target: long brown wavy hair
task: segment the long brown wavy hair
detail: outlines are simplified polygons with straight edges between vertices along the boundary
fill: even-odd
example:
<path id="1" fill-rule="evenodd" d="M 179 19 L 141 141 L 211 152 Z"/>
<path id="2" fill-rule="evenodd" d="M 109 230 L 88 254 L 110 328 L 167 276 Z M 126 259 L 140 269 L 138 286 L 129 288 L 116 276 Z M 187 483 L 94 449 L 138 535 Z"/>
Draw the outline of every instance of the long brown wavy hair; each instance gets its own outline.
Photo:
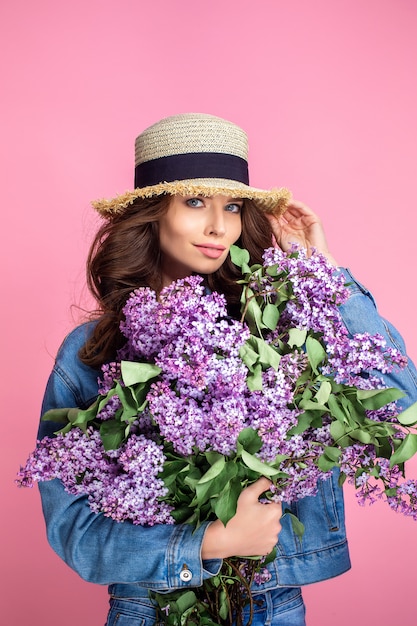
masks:
<path id="1" fill-rule="evenodd" d="M 172 197 L 167 195 L 148 199 L 136 199 L 124 212 L 105 221 L 98 231 L 92 243 L 87 260 L 87 285 L 99 305 L 94 314 L 97 321 L 92 334 L 80 351 L 79 355 L 84 364 L 97 369 L 103 364 L 115 359 L 117 351 L 124 343 L 124 339 L 118 327 L 123 316 L 122 310 L 131 292 L 137 288 L 147 286 L 158 292 L 162 288 L 161 255 L 159 244 L 159 220 L 167 211 Z M 236 244 L 248 250 L 252 263 L 261 262 L 263 250 L 271 245 L 272 232 L 268 219 L 250 200 L 245 200 L 242 212 L 242 233 Z M 214 273 L 205 277 L 210 288 L 225 295 L 231 315 L 237 315 L 239 310 L 240 287 L 235 283 L 240 274 L 228 256 L 224 264 Z"/>

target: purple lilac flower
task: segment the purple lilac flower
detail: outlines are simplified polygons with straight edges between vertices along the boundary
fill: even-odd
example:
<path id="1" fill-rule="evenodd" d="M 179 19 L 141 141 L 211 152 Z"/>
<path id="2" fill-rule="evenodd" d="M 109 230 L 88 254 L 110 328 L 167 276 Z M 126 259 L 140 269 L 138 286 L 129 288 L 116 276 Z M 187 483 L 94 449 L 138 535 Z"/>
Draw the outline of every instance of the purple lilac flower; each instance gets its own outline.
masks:
<path id="1" fill-rule="evenodd" d="M 258 572 L 255 572 L 254 577 L 254 583 L 260 585 L 268 582 L 271 580 L 272 576 L 271 572 L 265 567 Z"/>
<path id="2" fill-rule="evenodd" d="M 214 450 L 224 454 L 229 454 L 236 449 L 236 440 L 241 430 L 245 427 L 246 405 L 245 396 L 247 370 L 238 356 L 240 348 L 249 337 L 249 330 L 239 322 L 226 318 L 227 312 L 224 298 L 216 294 L 205 294 L 200 277 L 194 277 L 169 288 L 161 294 L 161 310 L 157 317 L 163 322 L 158 330 L 159 336 L 165 334 L 165 342 L 155 357 L 155 362 L 162 370 L 161 379 L 152 385 L 148 398 L 151 413 L 163 437 L 168 441 L 172 442 L 176 451 L 185 455 L 191 454 L 194 447 L 204 450 Z"/>
<path id="3" fill-rule="evenodd" d="M 120 358 L 129 359 L 130 355 L 139 355 L 151 359 L 157 352 L 160 348 L 161 344 L 160 338 L 157 331 L 157 324 L 155 318 L 155 312 L 157 308 L 157 302 L 156 293 L 149 288 L 142 288 L 134 291 L 127 302 L 123 310 L 125 320 L 121 322 L 120 329 L 127 339 L 126 345 L 121 352 Z"/>
<path id="4" fill-rule="evenodd" d="M 345 287 L 343 275 L 336 271 L 326 258 L 314 251 L 308 258 L 305 249 L 295 249 L 297 255 L 288 254 L 277 248 L 270 248 L 264 252 L 264 260 L 265 266 L 271 266 L 278 265 L 279 271 L 284 272 L 290 282 L 294 298 L 287 303 L 284 313 L 280 316 L 278 332 L 282 332 L 292 327 L 331 334 L 346 333 L 341 318 L 338 306 L 347 300 L 350 291 Z"/>
<path id="5" fill-rule="evenodd" d="M 161 349 L 174 339 L 182 336 L 184 329 L 190 330 L 194 322 L 204 321 L 209 322 L 215 322 L 220 317 L 226 317 L 227 313 L 225 298 L 218 293 L 205 294 L 205 289 L 202 283 L 203 279 L 199 276 L 192 276 L 176 281 L 162 290 L 158 303 L 155 292 L 148 288 L 137 289 L 129 299 L 124 309 L 125 321 L 121 323 L 121 330 L 127 339 L 127 344 L 123 352 L 125 358 L 141 358 L 154 359 Z"/>
<path id="6" fill-rule="evenodd" d="M 275 492 L 274 499 L 290 502 L 316 493 L 319 480 L 331 475 L 318 469 L 317 460 L 325 446 L 332 445 L 329 416 L 323 416 L 321 427 L 307 429 L 301 434 L 290 434 L 302 411 L 296 408 L 297 381 L 308 365 L 307 355 L 297 347 L 282 356 L 277 370 L 270 368 L 262 373 L 263 391 L 249 391 L 246 381 L 248 372 L 238 353 L 249 336 L 247 325 L 228 318 L 225 297 L 216 293 L 207 293 L 201 277 L 193 276 L 174 282 L 163 290 L 158 298 L 151 289 L 143 288 L 133 292 L 124 309 L 125 318 L 120 327 L 127 344 L 118 352 L 118 361 L 103 366 L 98 392 L 105 397 L 121 379 L 120 360 L 149 361 L 159 366 L 162 372 L 147 394 L 148 405 L 131 426 L 128 439 L 118 450 L 104 452 L 98 431 L 89 429 L 87 435 L 76 429 L 40 443 L 19 475 L 20 485 L 31 486 L 33 481 L 59 478 L 70 493 L 87 495 L 92 510 L 119 521 L 127 519 L 137 524 L 173 523 L 170 507 L 163 501 L 168 492 L 159 476 L 165 461 L 161 442 L 172 444 L 177 453 L 185 456 L 211 450 L 227 456 L 235 454 L 237 437 L 244 428 L 251 427 L 257 431 L 262 441 L 258 457 L 265 462 L 273 462 L 279 454 L 284 456 L 280 468 L 286 475 Z M 388 372 L 395 366 L 404 367 L 405 359 L 399 352 L 387 347 L 381 336 L 365 334 L 349 337 L 338 308 L 350 295 L 342 276 L 321 255 L 314 253 L 308 258 L 303 249 L 294 254 L 271 248 L 264 255 L 265 267 L 277 265 L 292 295 L 280 317 L 277 329 L 265 338 L 270 344 L 286 336 L 289 328 L 300 328 L 321 337 L 327 353 L 327 361 L 322 367 L 322 374 L 333 377 L 338 382 L 363 389 L 382 388 L 383 384 L 373 371 Z M 385 488 L 396 489 L 396 495 L 386 497 L 392 508 L 417 518 L 416 481 L 402 481 L 398 467 L 391 468 L 386 460 L 376 459 L 375 447 L 357 443 L 342 452 L 341 469 L 356 486 L 360 503 L 384 497 Z M 97 415 L 100 420 L 113 419 L 121 407 L 121 399 L 114 394 Z M 367 416 L 376 421 L 394 418 L 397 410 L 394 402 L 376 411 L 368 411 Z M 265 275 L 261 286 L 270 301 L 274 300 L 271 280 Z M 369 476 L 377 466 L 381 478 L 382 488 Z"/>
<path id="7" fill-rule="evenodd" d="M 116 393 L 107 401 L 105 405 L 97 414 L 97 418 L 104 421 L 114 418 L 117 411 L 121 408 L 122 404 L 119 397 Z"/>
<path id="8" fill-rule="evenodd" d="M 388 505 L 395 511 L 411 517 L 417 522 L 417 480 L 408 479 L 398 485 L 396 496 L 387 497 Z"/>
<path id="9" fill-rule="evenodd" d="M 293 403 L 295 383 L 305 366 L 307 357 L 302 353 L 295 352 L 282 357 L 277 372 L 271 367 L 263 373 L 263 386 L 262 391 L 247 392 L 248 419 L 247 424 L 256 430 L 263 441 L 263 445 L 259 453 L 260 458 L 265 461 L 273 461 L 278 454 L 287 454 L 291 444 L 287 437 L 287 432 L 297 424 L 297 419 L 302 411 L 288 407 Z"/>
<path id="10" fill-rule="evenodd" d="M 90 483 L 102 471 L 106 469 L 106 462 L 103 458 L 101 440 L 97 431 L 89 430 L 87 436 L 79 429 L 73 429 L 65 435 L 58 435 L 53 438 L 46 438 L 38 442 L 38 446 L 30 456 L 25 467 L 21 469 L 20 475 L 29 487 L 33 482 L 58 478 L 63 482 L 68 492 L 75 494 L 79 493 L 83 488 L 80 484 L 79 477 L 83 475 L 83 482 Z"/>
<path id="11" fill-rule="evenodd" d="M 226 368 L 226 373 L 222 376 L 225 360 L 216 360 L 218 376 L 211 381 L 205 393 L 195 393 L 187 384 L 173 390 L 167 380 L 154 383 L 148 396 L 150 410 L 163 438 L 171 442 L 177 452 L 186 456 L 192 454 L 193 448 L 197 446 L 201 451 L 212 450 L 227 455 L 236 450 L 236 443 L 238 435 L 245 426 L 246 404 L 242 389 L 246 384 L 246 370 L 238 360 L 233 360 L 233 365 L 239 365 L 232 371 Z"/>
<path id="12" fill-rule="evenodd" d="M 162 451 L 162 447 L 140 435 L 132 435 L 123 446 L 114 453 L 113 462 L 117 460 L 117 475 L 104 475 L 98 490 L 92 489 L 89 495 L 91 508 L 97 512 L 103 511 L 105 515 L 109 516 L 118 521 L 129 519 L 135 524 L 143 525 L 166 524 L 174 523 L 170 513 L 173 508 L 162 501 L 168 492 L 162 480 L 157 477 L 163 467 L 165 457 Z"/>
<path id="13" fill-rule="evenodd" d="M 90 429 L 87 437 L 80 429 L 72 429 L 69 433 L 40 441 L 37 448 L 19 473 L 18 483 L 22 486 L 32 486 L 34 481 L 44 481 L 56 478 L 61 480 L 67 492 L 74 495 L 87 495 L 92 510 L 97 513 L 101 512 L 117 521 L 130 519 L 134 524 L 151 525 L 162 523 L 169 524 L 174 523 L 170 513 L 172 508 L 160 500 L 167 494 L 167 490 L 158 475 L 162 468 L 165 458 L 160 446 L 141 435 L 131 435 L 125 444 L 117 450 L 106 452 L 102 445 L 99 432 Z"/>
<path id="14" fill-rule="evenodd" d="M 401 368 L 406 365 L 407 359 L 396 349 L 387 347 L 385 339 L 380 335 L 376 334 L 362 333 L 350 338 L 346 336 L 342 337 L 326 337 L 327 341 L 328 365 L 323 368 L 323 374 L 333 376 L 336 382 L 340 382 L 351 385 L 362 386 L 363 382 L 360 378 L 360 373 L 372 370 L 377 370 L 382 373 L 391 372 L 396 365 Z M 370 388 L 375 388 L 375 379 L 372 379 Z"/>
<path id="15" fill-rule="evenodd" d="M 101 368 L 101 376 L 98 380 L 98 391 L 101 395 L 105 396 L 109 390 L 113 387 L 115 381 L 119 380 L 121 377 L 121 371 L 120 362 L 109 362 L 111 363 L 104 364 Z"/>
<path id="16" fill-rule="evenodd" d="M 355 444 L 343 450 L 341 461 L 341 469 L 347 477 L 349 482 L 356 487 L 356 497 L 360 505 L 371 504 L 380 500 L 386 500 L 390 507 L 394 510 L 417 520 L 417 480 L 404 480 L 403 473 L 399 467 L 395 465 L 391 467 L 388 459 L 376 457 L 375 450 L 372 446 L 364 446 L 360 444 Z M 384 489 L 394 490 L 396 495 L 387 495 Z M 380 478 L 378 483 L 373 475 L 376 468 Z"/>

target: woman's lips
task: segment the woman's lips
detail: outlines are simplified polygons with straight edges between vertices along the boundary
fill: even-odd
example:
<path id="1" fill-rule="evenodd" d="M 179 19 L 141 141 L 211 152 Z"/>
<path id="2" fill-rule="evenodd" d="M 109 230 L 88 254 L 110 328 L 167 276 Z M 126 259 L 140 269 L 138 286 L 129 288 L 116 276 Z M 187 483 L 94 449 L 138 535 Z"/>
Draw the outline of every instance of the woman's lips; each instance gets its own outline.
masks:
<path id="1" fill-rule="evenodd" d="M 218 259 L 224 252 L 226 248 L 223 246 L 219 246 L 211 244 L 195 244 L 195 247 L 206 257 L 214 259 Z"/>

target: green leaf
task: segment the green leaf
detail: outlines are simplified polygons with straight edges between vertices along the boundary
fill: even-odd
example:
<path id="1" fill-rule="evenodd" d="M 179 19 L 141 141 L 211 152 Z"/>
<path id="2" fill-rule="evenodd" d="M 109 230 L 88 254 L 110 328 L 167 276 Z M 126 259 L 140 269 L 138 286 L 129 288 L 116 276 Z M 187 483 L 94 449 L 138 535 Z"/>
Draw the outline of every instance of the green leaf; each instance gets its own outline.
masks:
<path id="1" fill-rule="evenodd" d="M 229 612 L 229 608 L 226 591 L 222 590 L 219 595 L 219 615 L 222 620 L 226 620 L 228 616 Z"/>
<path id="2" fill-rule="evenodd" d="M 68 410 L 68 417 L 73 426 L 77 426 L 81 427 L 91 421 L 94 420 L 97 414 L 97 401 L 92 406 L 85 410 L 81 410 L 74 408 Z"/>
<path id="3" fill-rule="evenodd" d="M 335 447 L 331 446 L 327 446 L 324 450 L 324 454 L 329 460 L 337 462 L 341 454 L 341 450 Z"/>
<path id="4" fill-rule="evenodd" d="M 334 394 L 330 394 L 329 399 L 328 397 L 327 404 L 329 408 L 331 416 L 334 417 L 342 423 L 346 421 L 347 416 L 340 403 L 338 399 Z"/>
<path id="5" fill-rule="evenodd" d="M 227 483 L 231 480 L 235 478 L 239 470 L 238 465 L 233 460 L 224 464 L 222 471 L 214 476 L 211 480 L 203 482 L 199 481 L 195 484 L 195 495 L 191 506 L 197 505 L 200 507 L 207 502 L 213 497 L 217 497 L 222 491 Z"/>
<path id="6" fill-rule="evenodd" d="M 306 429 L 310 427 L 313 420 L 316 416 L 315 414 L 309 411 L 305 411 L 304 413 L 300 414 L 297 418 L 297 425 L 289 430 L 288 435 L 291 436 L 305 432 Z"/>
<path id="7" fill-rule="evenodd" d="M 121 370 L 123 382 L 127 386 L 136 385 L 134 384 L 146 382 L 158 376 L 162 370 L 158 366 L 148 363 L 141 363 L 129 361 L 121 361 Z"/>
<path id="8" fill-rule="evenodd" d="M 138 384 L 132 387 L 127 387 L 132 396 L 133 404 L 136 408 L 137 413 L 142 413 L 148 404 L 147 396 L 150 386 L 150 382 Z"/>
<path id="9" fill-rule="evenodd" d="M 225 465 L 226 461 L 224 456 L 222 455 L 207 471 L 201 478 L 199 482 L 201 484 L 208 482 L 212 480 L 221 473 Z"/>
<path id="10" fill-rule="evenodd" d="M 278 275 L 277 273 L 279 265 L 278 264 L 274 264 L 274 265 L 266 267 L 265 269 L 265 273 L 270 276 L 272 277 L 276 277 Z"/>
<path id="11" fill-rule="evenodd" d="M 342 487 L 344 484 L 347 478 L 347 476 L 344 472 L 340 472 L 338 479 L 338 483 L 339 487 Z"/>
<path id="12" fill-rule="evenodd" d="M 366 412 L 365 407 L 358 402 L 357 401 L 353 402 L 347 397 L 342 395 L 340 399 L 341 404 L 346 416 L 345 420 L 351 427 L 353 431 L 358 425 L 362 425 L 365 421 L 366 417 Z"/>
<path id="13" fill-rule="evenodd" d="M 394 453 L 391 458 L 390 463 L 390 467 L 403 463 L 411 458 L 417 451 L 417 434 L 408 433 L 398 448 Z"/>
<path id="14" fill-rule="evenodd" d="M 262 322 L 262 310 L 254 297 L 247 303 L 245 316 L 245 320 L 248 325 L 250 329 L 252 334 L 256 334 L 261 337 L 261 330 L 265 327 Z"/>
<path id="15" fill-rule="evenodd" d="M 189 471 L 189 465 L 185 459 L 182 461 L 167 461 L 164 463 L 163 470 L 158 476 L 163 479 L 165 486 L 169 488 L 173 484 L 175 483 L 179 475 L 183 472 Z"/>
<path id="16" fill-rule="evenodd" d="M 138 412 L 137 403 L 135 398 L 132 393 L 132 389 L 129 387 L 122 387 L 119 383 L 116 385 L 117 389 L 117 394 L 119 398 L 122 405 L 122 408 L 117 411 L 116 415 L 118 420 L 128 421 L 129 419 L 137 416 Z"/>
<path id="17" fill-rule="evenodd" d="M 309 336 L 306 340 L 306 348 L 308 357 L 312 368 L 315 373 L 318 374 L 318 365 L 323 362 L 326 357 L 326 353 L 323 346 L 318 340 L 314 338 Z"/>
<path id="18" fill-rule="evenodd" d="M 55 423 L 59 423 L 68 424 L 69 420 L 68 414 L 71 409 L 67 408 L 59 408 L 55 409 L 50 409 L 42 416 L 41 421 L 51 421 Z"/>
<path id="19" fill-rule="evenodd" d="M 273 304 L 269 303 L 265 305 L 262 316 L 262 321 L 265 326 L 271 330 L 275 330 L 279 319 L 279 309 Z"/>
<path id="20" fill-rule="evenodd" d="M 281 360 L 281 356 L 273 347 L 262 340 L 258 340 L 258 350 L 261 362 L 262 362 L 263 366 L 267 368 L 272 367 L 276 371 L 277 371 Z"/>
<path id="21" fill-rule="evenodd" d="M 319 469 L 325 472 L 329 471 L 334 468 L 337 463 L 336 462 L 329 459 L 326 455 L 322 454 L 318 459 L 317 461 L 317 465 Z"/>
<path id="22" fill-rule="evenodd" d="M 284 515 L 289 517 L 290 519 L 293 530 L 296 536 L 301 540 L 303 536 L 305 531 L 305 527 L 303 523 L 299 520 L 299 518 L 288 509 L 286 509 L 285 508 Z"/>
<path id="23" fill-rule="evenodd" d="M 333 421 L 330 426 L 330 433 L 334 441 L 338 446 L 345 447 L 350 445 L 351 441 L 348 435 L 347 430 L 347 426 L 339 421 Z"/>
<path id="24" fill-rule="evenodd" d="M 241 456 L 243 461 L 248 467 L 261 475 L 268 477 L 272 477 L 278 474 L 278 470 L 263 462 L 259 459 L 251 454 L 245 451 L 247 450 L 242 450 Z"/>
<path id="25" fill-rule="evenodd" d="M 390 459 L 392 454 L 392 447 L 390 441 L 390 440 L 385 439 L 377 445 L 375 446 L 376 448 L 376 453 L 377 457 L 388 459 Z"/>
<path id="26" fill-rule="evenodd" d="M 290 347 L 299 347 L 303 346 L 306 340 L 307 335 L 307 331 L 296 328 L 291 328 L 288 333 L 288 342 L 287 342 Z"/>
<path id="27" fill-rule="evenodd" d="M 324 405 L 317 402 L 313 400 L 308 399 L 304 399 L 300 401 L 299 407 L 305 410 L 316 411 L 320 411 L 322 415 L 324 413 L 328 413 L 328 408 Z"/>
<path id="28" fill-rule="evenodd" d="M 323 454 L 319 458 L 317 464 L 320 469 L 324 471 L 328 471 L 337 465 L 341 452 L 338 448 L 330 446 L 325 448 Z"/>
<path id="29" fill-rule="evenodd" d="M 368 444 L 372 442 L 372 435 L 366 430 L 359 428 L 350 430 L 349 435 L 351 438 L 361 442 L 361 443 Z"/>
<path id="30" fill-rule="evenodd" d="M 263 558 L 263 565 L 265 566 L 270 563 L 274 561 L 276 557 L 277 553 L 277 550 L 275 546 L 272 551 L 267 555 Z"/>
<path id="31" fill-rule="evenodd" d="M 171 513 L 171 514 L 176 523 L 194 523 L 195 517 L 194 511 L 190 507 L 184 506 L 179 506 L 177 505 L 175 509 Z"/>
<path id="32" fill-rule="evenodd" d="M 258 353 L 250 346 L 248 342 L 245 343 L 240 349 L 239 353 L 240 357 L 246 366 L 251 370 L 253 365 L 258 361 L 259 357 Z"/>
<path id="33" fill-rule="evenodd" d="M 237 507 L 237 501 L 242 490 L 241 482 L 239 478 L 235 477 L 228 482 L 223 489 L 216 500 L 214 506 L 214 511 L 218 519 L 222 521 L 224 525 L 235 515 Z"/>
<path id="34" fill-rule="evenodd" d="M 199 472 L 195 473 L 190 473 L 185 476 L 184 480 L 184 484 L 190 487 L 193 492 L 195 491 L 196 486 L 199 482 L 201 476 Z"/>
<path id="35" fill-rule="evenodd" d="M 238 437 L 237 444 L 238 442 L 238 452 L 244 449 L 251 454 L 258 452 L 262 446 L 262 440 L 255 429 L 248 427 L 241 431 Z"/>
<path id="36" fill-rule="evenodd" d="M 180 613 L 184 613 L 187 610 L 195 605 L 197 601 L 196 595 L 193 591 L 189 590 L 182 593 L 176 600 L 177 607 Z"/>
<path id="37" fill-rule="evenodd" d="M 62 435 L 66 434 L 71 431 L 71 430 L 73 427 L 71 423 L 67 423 L 65 426 L 58 430 L 53 432 L 56 435 Z"/>
<path id="38" fill-rule="evenodd" d="M 387 404 L 405 396 L 403 392 L 395 388 L 388 388 L 387 389 L 357 390 L 356 394 L 357 398 L 367 410 L 376 410 L 386 405 Z"/>
<path id="39" fill-rule="evenodd" d="M 110 420 L 103 423 L 100 428 L 100 434 L 103 444 L 105 450 L 113 450 L 119 448 L 121 444 L 125 438 L 125 425 L 118 422 L 114 420 Z"/>
<path id="40" fill-rule="evenodd" d="M 236 266 L 241 267 L 248 264 L 250 260 L 250 256 L 248 251 L 239 247 L 233 244 L 230 248 L 230 256 L 232 261 Z"/>
<path id="41" fill-rule="evenodd" d="M 253 369 L 253 371 L 248 374 L 246 383 L 249 390 L 252 391 L 258 391 L 262 390 L 262 367 L 259 362 Z"/>
<path id="42" fill-rule="evenodd" d="M 206 459 L 210 466 L 211 465 L 212 465 L 221 458 L 224 458 L 222 454 L 218 452 L 210 450 L 205 452 L 204 452 L 202 456 Z"/>
<path id="43" fill-rule="evenodd" d="M 329 381 L 323 381 L 321 384 L 319 389 L 315 396 L 316 401 L 320 404 L 324 405 L 328 400 L 330 396 L 332 388 L 332 387 Z"/>
<path id="44" fill-rule="evenodd" d="M 276 370 L 278 369 L 281 358 L 280 354 L 269 344 L 263 339 L 257 336 L 251 335 L 246 344 L 255 351 L 258 355 L 259 362 L 263 365 L 264 369 L 272 367 Z"/>
<path id="45" fill-rule="evenodd" d="M 417 423 L 417 402 L 416 402 L 402 412 L 397 416 L 398 421 L 403 425 L 408 426 L 413 425 Z"/>

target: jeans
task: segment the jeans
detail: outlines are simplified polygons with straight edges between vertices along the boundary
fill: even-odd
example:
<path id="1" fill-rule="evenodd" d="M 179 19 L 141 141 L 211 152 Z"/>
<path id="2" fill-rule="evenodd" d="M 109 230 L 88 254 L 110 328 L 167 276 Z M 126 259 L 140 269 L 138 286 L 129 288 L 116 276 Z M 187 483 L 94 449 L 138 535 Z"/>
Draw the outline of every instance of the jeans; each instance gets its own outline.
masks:
<path id="1" fill-rule="evenodd" d="M 300 588 L 277 588 L 263 594 L 255 594 L 254 599 L 255 603 L 253 617 L 251 626 L 305 626 L 305 608 Z M 248 607 L 244 612 L 244 623 L 246 623 L 249 612 Z"/>
<path id="2" fill-rule="evenodd" d="M 139 598 L 137 599 L 117 599 L 112 598 L 110 601 L 110 608 L 107 621 L 105 626 L 160 626 L 160 623 L 156 621 L 155 609 L 150 604 L 148 600 Z"/>
<path id="3" fill-rule="evenodd" d="M 263 594 L 256 594 L 254 598 L 255 602 L 252 626 L 305 626 L 305 609 L 300 588 L 278 588 Z M 162 626 L 155 619 L 155 611 L 146 598 L 126 599 L 112 597 L 110 601 L 110 609 L 106 626 Z M 249 609 L 244 610 L 244 624 L 248 621 Z"/>

